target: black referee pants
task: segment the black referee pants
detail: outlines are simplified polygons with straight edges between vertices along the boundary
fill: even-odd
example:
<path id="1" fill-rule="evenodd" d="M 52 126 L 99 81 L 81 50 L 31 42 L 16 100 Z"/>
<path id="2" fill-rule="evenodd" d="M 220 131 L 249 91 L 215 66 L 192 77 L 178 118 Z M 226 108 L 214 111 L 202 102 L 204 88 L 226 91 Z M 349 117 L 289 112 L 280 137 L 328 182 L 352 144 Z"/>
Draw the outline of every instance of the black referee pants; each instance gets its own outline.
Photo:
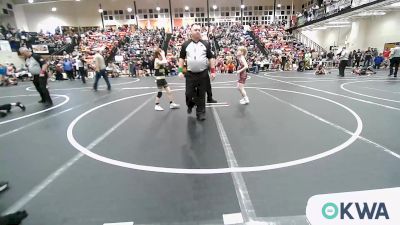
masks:
<path id="1" fill-rule="evenodd" d="M 192 108 L 196 105 L 196 113 L 197 115 L 204 114 L 205 112 L 205 108 L 206 104 L 205 97 L 208 81 L 209 83 L 208 71 L 206 70 L 198 73 L 194 73 L 190 71 L 187 72 L 186 77 L 186 103 L 188 108 Z"/>
<path id="2" fill-rule="evenodd" d="M 33 83 L 36 89 L 40 95 L 42 103 L 53 104 L 50 94 L 47 88 L 47 75 L 43 77 L 41 77 L 38 75 L 34 75 L 33 78 Z"/>

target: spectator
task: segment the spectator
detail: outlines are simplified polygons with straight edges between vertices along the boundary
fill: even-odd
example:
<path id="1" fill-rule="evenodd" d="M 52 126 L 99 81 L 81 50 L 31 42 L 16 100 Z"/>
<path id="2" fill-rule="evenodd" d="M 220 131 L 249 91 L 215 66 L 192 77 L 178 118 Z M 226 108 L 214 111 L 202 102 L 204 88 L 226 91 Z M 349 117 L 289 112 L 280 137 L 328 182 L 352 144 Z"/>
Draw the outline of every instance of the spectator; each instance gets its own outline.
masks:
<path id="1" fill-rule="evenodd" d="M 380 52 L 379 56 L 375 57 L 374 60 L 375 65 L 374 63 L 374 69 L 380 69 L 381 65 L 384 60 L 382 52 L 381 54 Z"/>

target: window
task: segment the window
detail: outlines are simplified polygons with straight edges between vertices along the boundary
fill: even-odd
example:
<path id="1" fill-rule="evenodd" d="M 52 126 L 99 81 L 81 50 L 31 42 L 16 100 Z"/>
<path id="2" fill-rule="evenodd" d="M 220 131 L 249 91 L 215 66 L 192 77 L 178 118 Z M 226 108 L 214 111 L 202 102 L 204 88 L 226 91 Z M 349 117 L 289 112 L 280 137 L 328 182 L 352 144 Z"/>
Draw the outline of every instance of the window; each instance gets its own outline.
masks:
<path id="1" fill-rule="evenodd" d="M 156 14 L 155 13 L 154 18 L 158 18 L 158 14 Z"/>
<path id="2" fill-rule="evenodd" d="M 200 12 L 200 8 L 196 8 L 196 12 Z"/>
<path id="3" fill-rule="evenodd" d="M 108 16 L 104 16 L 104 20 L 108 20 Z"/>
<path id="4" fill-rule="evenodd" d="M 195 17 L 194 14 L 195 13 L 190 13 L 190 17 Z"/>
<path id="5" fill-rule="evenodd" d="M 109 16 L 109 20 L 113 20 L 114 19 L 113 16 Z"/>
<path id="6" fill-rule="evenodd" d="M 103 11 L 103 15 L 108 15 L 108 11 Z"/>
<path id="7" fill-rule="evenodd" d="M 125 18 L 127 19 L 125 20 L 127 20 L 131 19 L 130 18 L 129 14 L 128 16 L 127 14 Z"/>
<path id="8" fill-rule="evenodd" d="M 236 12 L 236 16 L 240 16 L 240 12 Z"/>
<path id="9" fill-rule="evenodd" d="M 148 15 L 146 14 L 144 14 L 143 18 L 146 19 L 148 18 Z"/>
<path id="10" fill-rule="evenodd" d="M 123 14 L 123 10 L 119 10 L 119 14 L 122 15 Z"/>
<path id="11" fill-rule="evenodd" d="M 273 15 L 273 12 L 271 11 L 270 10 L 268 14 L 270 15 Z"/>
<path id="12" fill-rule="evenodd" d="M 247 13 L 249 14 L 247 15 L 252 16 L 252 12 L 251 11 Z"/>
<path id="13" fill-rule="evenodd" d="M 205 14 L 203 13 L 201 13 L 201 17 L 205 17 Z"/>
<path id="14" fill-rule="evenodd" d="M 290 10 L 291 8 L 291 6 L 287 6 L 287 10 Z"/>
<path id="15" fill-rule="evenodd" d="M 259 6 L 259 10 L 263 10 L 263 7 L 261 6 Z"/>
<path id="16" fill-rule="evenodd" d="M 153 14 L 151 14 L 150 13 L 149 18 L 153 18 Z"/>
<path id="17" fill-rule="evenodd" d="M 153 13 L 153 9 L 149 9 L 149 13 Z"/>
<path id="18" fill-rule="evenodd" d="M 180 13 L 180 17 L 183 17 L 183 13 Z"/>
<path id="19" fill-rule="evenodd" d="M 142 9 L 139 9 L 138 12 L 140 14 L 142 14 Z"/>
<path id="20" fill-rule="evenodd" d="M 114 10 L 114 15 L 117 15 L 118 14 L 118 10 Z"/>
<path id="21" fill-rule="evenodd" d="M 285 13 L 285 11 L 281 11 L 281 15 L 284 15 Z"/>

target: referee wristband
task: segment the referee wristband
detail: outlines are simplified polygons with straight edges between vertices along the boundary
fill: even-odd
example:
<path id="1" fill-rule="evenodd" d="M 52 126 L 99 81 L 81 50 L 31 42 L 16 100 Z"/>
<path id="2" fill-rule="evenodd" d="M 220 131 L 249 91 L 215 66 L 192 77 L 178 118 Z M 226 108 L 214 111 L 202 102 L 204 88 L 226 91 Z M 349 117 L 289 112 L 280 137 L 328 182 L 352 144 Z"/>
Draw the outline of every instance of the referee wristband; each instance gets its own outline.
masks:
<path id="1" fill-rule="evenodd" d="M 212 68 L 210 69 L 211 73 L 215 73 L 216 71 L 216 69 L 214 68 Z"/>
<path id="2" fill-rule="evenodd" d="M 179 67 L 178 70 L 179 73 L 183 73 L 183 68 L 181 67 Z"/>

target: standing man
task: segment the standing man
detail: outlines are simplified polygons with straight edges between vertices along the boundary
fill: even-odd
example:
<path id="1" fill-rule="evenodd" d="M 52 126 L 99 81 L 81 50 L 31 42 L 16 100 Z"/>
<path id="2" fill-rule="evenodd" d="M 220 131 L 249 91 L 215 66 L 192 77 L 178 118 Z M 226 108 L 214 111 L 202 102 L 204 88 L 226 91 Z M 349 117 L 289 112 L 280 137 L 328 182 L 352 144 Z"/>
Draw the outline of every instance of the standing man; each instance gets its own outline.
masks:
<path id="1" fill-rule="evenodd" d="M 399 44 L 398 42 L 396 47 L 392 49 L 390 57 L 390 72 L 389 76 L 394 75 L 394 77 L 397 77 L 398 70 L 400 62 L 400 42 Z M 393 71 L 393 67 L 394 69 L 394 74 Z"/>
<path id="2" fill-rule="evenodd" d="M 338 54 L 340 62 L 339 65 L 339 75 L 340 77 L 344 77 L 345 71 L 345 69 L 348 64 L 349 53 L 348 52 L 346 49 L 346 47 L 343 47 L 341 52 Z"/>
<path id="3" fill-rule="evenodd" d="M 73 67 L 72 63 L 69 58 L 65 58 L 63 64 L 64 71 L 65 71 L 69 80 L 71 81 L 75 79 L 73 72 Z"/>
<path id="4" fill-rule="evenodd" d="M 47 69 L 48 65 L 46 62 L 40 55 L 34 54 L 28 49 L 25 47 L 21 47 L 19 50 L 20 53 L 25 59 L 28 70 L 33 76 L 33 83 L 36 89 L 39 93 L 41 97 L 41 99 L 38 103 L 43 103 L 48 107 L 53 105 L 53 103 L 48 90 L 47 87 L 47 78 L 48 80 Z"/>
<path id="5" fill-rule="evenodd" d="M 184 77 L 183 70 L 184 62 L 186 58 L 187 63 L 186 84 L 186 103 L 188 108 L 187 111 L 190 115 L 194 106 L 196 105 L 196 112 L 197 120 L 201 121 L 205 121 L 205 96 L 209 77 L 208 73 L 208 69 L 210 69 L 211 79 L 214 80 L 216 75 L 215 72 L 215 60 L 211 50 L 211 47 L 209 43 L 201 39 L 201 27 L 197 24 L 193 24 L 191 28 L 191 39 L 185 42 L 182 46 L 179 61 L 179 68 L 178 70 L 180 79 Z"/>
<path id="6" fill-rule="evenodd" d="M 364 54 L 365 56 L 363 67 L 366 67 L 364 66 L 369 67 L 370 65 L 371 63 L 372 65 L 372 54 L 373 54 L 371 49 L 369 46 L 368 48 L 365 52 Z"/>
<path id="7" fill-rule="evenodd" d="M 85 84 L 86 82 L 86 73 L 84 68 L 84 64 L 87 62 L 84 60 L 82 55 L 81 55 L 77 57 L 76 62 L 76 67 L 78 72 L 79 70 L 79 74 L 83 83 Z"/>
<path id="8" fill-rule="evenodd" d="M 95 56 L 94 55 L 94 60 L 96 75 L 93 89 L 95 90 L 93 91 L 97 91 L 98 83 L 99 79 L 102 77 L 103 77 L 107 85 L 109 91 L 111 90 L 111 86 L 107 75 L 106 72 L 106 67 L 104 57 L 100 54 L 100 50 L 97 50 Z"/>
<path id="9" fill-rule="evenodd" d="M 359 48 L 358 50 L 355 54 L 355 63 L 356 67 L 359 67 L 360 66 L 360 62 L 362 57 L 362 53 Z"/>

